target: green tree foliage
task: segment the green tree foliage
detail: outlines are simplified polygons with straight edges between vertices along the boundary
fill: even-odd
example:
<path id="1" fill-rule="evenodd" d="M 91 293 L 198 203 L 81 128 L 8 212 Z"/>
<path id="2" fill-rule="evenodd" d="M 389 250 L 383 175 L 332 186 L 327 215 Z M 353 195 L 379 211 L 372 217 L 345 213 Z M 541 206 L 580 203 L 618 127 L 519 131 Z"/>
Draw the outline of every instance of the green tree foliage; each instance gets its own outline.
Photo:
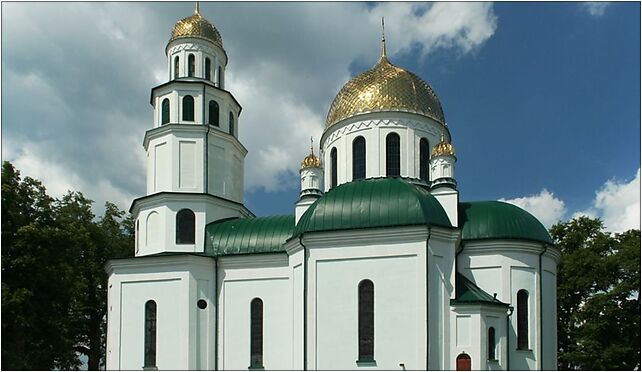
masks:
<path id="1" fill-rule="evenodd" d="M 604 230 L 601 220 L 582 217 L 555 225 L 551 228 L 551 234 L 563 257 L 558 267 L 558 368 L 564 370 L 631 370 L 640 367 L 640 230 L 630 230 L 621 234 L 610 234 Z"/>
<path id="2" fill-rule="evenodd" d="M 104 215 L 97 220 L 91 210 L 92 202 L 78 192 L 69 192 L 58 200 L 47 195 L 45 187 L 38 181 L 28 177 L 21 179 L 20 174 L 9 162 L 3 162 L 2 173 L 2 363 L 4 369 L 76 369 L 80 367 L 79 353 L 87 355 L 89 369 L 98 370 L 104 360 L 107 276 L 103 268 L 108 259 L 127 257 L 133 253 L 133 231 L 131 217 L 124 218 L 125 213 L 111 203 L 106 203 Z"/>

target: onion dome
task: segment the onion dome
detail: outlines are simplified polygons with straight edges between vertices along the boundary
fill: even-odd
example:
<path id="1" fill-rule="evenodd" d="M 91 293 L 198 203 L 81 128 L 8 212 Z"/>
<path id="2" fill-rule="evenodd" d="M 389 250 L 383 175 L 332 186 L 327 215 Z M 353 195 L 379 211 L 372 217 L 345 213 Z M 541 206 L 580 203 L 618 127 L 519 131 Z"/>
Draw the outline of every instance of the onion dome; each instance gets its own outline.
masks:
<path id="1" fill-rule="evenodd" d="M 353 116 L 366 113 L 391 111 L 415 113 L 426 116 L 444 125 L 445 119 L 439 99 L 433 89 L 418 76 L 402 68 L 395 66 L 387 59 L 385 49 L 385 39 L 382 39 L 382 54 L 377 64 L 371 69 L 351 79 L 339 92 L 332 103 L 326 119 L 326 129 L 340 121 Z"/>
<path id="2" fill-rule="evenodd" d="M 321 159 L 315 155 L 313 150 L 312 143 L 310 149 L 311 150 L 310 154 L 304 158 L 302 162 L 301 163 L 301 170 L 307 168 L 321 168 L 322 166 Z"/>
<path id="3" fill-rule="evenodd" d="M 209 41 L 222 48 L 223 46 L 221 35 L 215 27 L 200 14 L 198 1 L 193 15 L 180 20 L 174 26 L 171 37 L 168 43 L 180 38 L 200 38 Z"/>
<path id="4" fill-rule="evenodd" d="M 432 150 L 432 156 L 439 156 L 446 155 L 455 156 L 455 150 L 453 145 L 447 141 L 445 139 L 442 133 L 440 144 L 439 142 Z"/>

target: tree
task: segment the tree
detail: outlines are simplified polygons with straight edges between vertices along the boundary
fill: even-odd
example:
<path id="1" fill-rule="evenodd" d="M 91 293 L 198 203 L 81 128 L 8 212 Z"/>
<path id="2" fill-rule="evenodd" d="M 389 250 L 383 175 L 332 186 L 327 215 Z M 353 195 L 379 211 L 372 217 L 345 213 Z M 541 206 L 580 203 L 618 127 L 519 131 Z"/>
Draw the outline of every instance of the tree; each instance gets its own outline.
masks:
<path id="1" fill-rule="evenodd" d="M 133 252 L 133 221 L 112 203 L 106 202 L 104 215 L 97 221 L 91 209 L 93 202 L 78 192 L 69 192 L 58 200 L 47 196 L 45 187 L 39 182 L 28 177 L 22 180 L 19 172 L 9 162 L 4 162 L 2 172 L 2 364 L 5 369 L 75 369 L 80 367 L 79 353 L 87 355 L 89 370 L 97 370 L 103 365 L 105 349 L 107 276 L 103 268 L 108 259 L 131 256 Z"/>
<path id="2" fill-rule="evenodd" d="M 629 370 L 640 367 L 640 230 L 630 230 L 621 234 L 610 234 L 605 231 L 600 220 L 581 217 L 568 222 L 555 225 L 551 228 L 551 234 L 562 255 L 558 271 L 558 368 L 566 370 L 579 369 L 586 370 Z"/>

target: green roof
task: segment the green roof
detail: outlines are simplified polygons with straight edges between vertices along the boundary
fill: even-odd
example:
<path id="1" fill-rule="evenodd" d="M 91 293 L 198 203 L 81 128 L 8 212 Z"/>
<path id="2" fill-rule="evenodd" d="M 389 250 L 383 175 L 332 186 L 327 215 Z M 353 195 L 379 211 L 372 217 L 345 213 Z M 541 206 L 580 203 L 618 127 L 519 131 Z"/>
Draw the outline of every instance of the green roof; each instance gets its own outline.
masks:
<path id="1" fill-rule="evenodd" d="M 553 242 L 546 228 L 532 215 L 526 211 L 514 205 L 508 203 L 497 201 L 483 201 L 479 202 L 459 203 L 459 225 L 462 230 L 462 240 L 495 239 L 512 239 L 527 240 L 553 244 Z"/>
<path id="2" fill-rule="evenodd" d="M 308 232 L 354 229 L 411 225 L 426 225 L 452 227 L 446 214 L 441 205 L 424 186 L 408 182 L 400 178 L 375 178 L 364 180 L 354 181 L 336 186 L 320 198 L 304 213 L 296 227 L 293 236 Z"/>
<path id="3" fill-rule="evenodd" d="M 212 222 L 206 226 L 205 239 L 205 253 L 210 256 L 215 256 L 243 254 L 284 252 L 283 244 L 292 234 L 294 227 L 294 215 L 288 215 L 286 216 L 275 216 L 227 220 Z"/>
<path id="4" fill-rule="evenodd" d="M 480 288 L 474 283 L 460 273 L 456 273 L 456 281 L 455 285 L 456 289 L 456 298 L 450 300 L 450 305 L 482 304 L 505 306 L 510 306 L 498 300 Z"/>

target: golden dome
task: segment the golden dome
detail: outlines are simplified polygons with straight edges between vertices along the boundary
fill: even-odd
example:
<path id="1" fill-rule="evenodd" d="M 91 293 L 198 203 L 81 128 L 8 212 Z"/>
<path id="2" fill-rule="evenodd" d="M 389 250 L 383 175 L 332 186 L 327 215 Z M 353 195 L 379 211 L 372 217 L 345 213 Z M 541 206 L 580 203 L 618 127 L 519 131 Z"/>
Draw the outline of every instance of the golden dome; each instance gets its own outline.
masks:
<path id="1" fill-rule="evenodd" d="M 453 145 L 445 140 L 443 134 L 442 134 L 440 143 L 437 144 L 432 150 L 432 156 L 439 156 L 446 155 L 455 156 L 455 150 Z"/>
<path id="2" fill-rule="evenodd" d="M 311 140 L 311 145 L 310 149 L 311 151 L 309 155 L 305 157 L 301 163 L 301 170 L 307 168 L 315 167 L 317 168 L 321 168 L 322 166 L 321 160 L 314 154 L 312 142 L 312 137 Z"/>
<path id="3" fill-rule="evenodd" d="M 438 97 L 430 86 L 416 75 L 404 69 L 397 67 L 390 63 L 385 54 L 385 43 L 382 48 L 382 55 L 378 63 L 371 69 L 350 80 L 338 93 L 330 107 L 326 121 L 326 129 L 344 119 L 363 113 L 387 111 L 397 111 L 415 113 L 429 117 L 445 125 L 444 115 Z"/>
<path id="4" fill-rule="evenodd" d="M 217 29 L 200 14 L 198 3 L 193 15 L 178 21 L 173 28 L 171 37 L 168 43 L 169 43 L 179 38 L 184 38 L 188 37 L 205 39 L 217 45 L 222 48 L 223 46 L 222 39 Z"/>

